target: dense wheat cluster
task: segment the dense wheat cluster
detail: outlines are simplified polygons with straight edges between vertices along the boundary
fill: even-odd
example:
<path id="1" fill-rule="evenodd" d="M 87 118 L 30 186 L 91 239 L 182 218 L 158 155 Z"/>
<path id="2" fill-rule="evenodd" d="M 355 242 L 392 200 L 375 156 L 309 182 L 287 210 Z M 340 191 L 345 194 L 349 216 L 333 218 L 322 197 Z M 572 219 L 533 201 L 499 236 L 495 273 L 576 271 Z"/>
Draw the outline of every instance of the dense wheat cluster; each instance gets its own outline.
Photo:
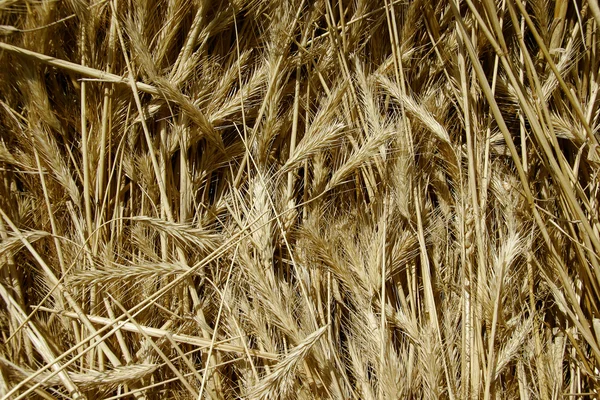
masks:
<path id="1" fill-rule="evenodd" d="M 150 0 L 0 0 L 0 396 L 4 399 L 404 399 L 564 399 L 597 398 L 600 384 L 600 174 L 599 119 L 600 11 L 596 0 L 226 0 L 222 1 Z"/>

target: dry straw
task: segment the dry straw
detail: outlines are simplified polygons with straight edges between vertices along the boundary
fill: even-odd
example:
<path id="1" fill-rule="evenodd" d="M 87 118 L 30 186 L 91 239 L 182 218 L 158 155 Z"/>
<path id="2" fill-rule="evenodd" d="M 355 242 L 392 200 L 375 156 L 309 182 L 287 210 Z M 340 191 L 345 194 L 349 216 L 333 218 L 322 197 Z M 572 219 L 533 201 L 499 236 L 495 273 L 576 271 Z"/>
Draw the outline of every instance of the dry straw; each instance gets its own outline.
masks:
<path id="1" fill-rule="evenodd" d="M 0 398 L 272 399 L 515 398 L 530 399 L 597 398 L 600 385 L 600 149 L 598 142 L 600 45 L 598 0 L 452 0 L 448 1 L 404 0 L 284 0 L 0 1 Z"/>

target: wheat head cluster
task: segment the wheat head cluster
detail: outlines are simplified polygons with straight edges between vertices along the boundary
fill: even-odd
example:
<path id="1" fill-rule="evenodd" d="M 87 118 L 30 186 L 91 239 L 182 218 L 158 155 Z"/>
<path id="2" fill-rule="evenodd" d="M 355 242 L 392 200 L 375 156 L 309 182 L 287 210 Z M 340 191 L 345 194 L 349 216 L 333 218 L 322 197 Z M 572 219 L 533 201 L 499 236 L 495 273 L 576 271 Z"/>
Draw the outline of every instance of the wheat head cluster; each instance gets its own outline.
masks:
<path id="1" fill-rule="evenodd" d="M 0 0 L 0 399 L 17 399 L 588 399 L 600 397 L 600 171 L 599 122 L 600 10 L 595 0 Z"/>

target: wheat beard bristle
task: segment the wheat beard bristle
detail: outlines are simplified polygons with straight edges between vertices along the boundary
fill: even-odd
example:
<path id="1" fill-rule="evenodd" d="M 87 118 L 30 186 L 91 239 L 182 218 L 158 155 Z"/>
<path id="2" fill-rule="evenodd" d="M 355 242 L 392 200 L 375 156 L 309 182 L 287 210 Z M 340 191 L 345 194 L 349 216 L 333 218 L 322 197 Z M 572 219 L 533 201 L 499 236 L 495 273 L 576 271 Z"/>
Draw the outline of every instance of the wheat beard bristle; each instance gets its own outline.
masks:
<path id="1" fill-rule="evenodd" d="M 394 399 L 398 398 L 461 399 L 597 397 L 600 362 L 600 223 L 598 218 L 600 162 L 598 131 L 599 10 L 597 0 L 574 2 L 553 0 L 459 1 L 347 0 L 121 1 L 0 1 L 0 399 L 58 398 L 215 399 Z"/>

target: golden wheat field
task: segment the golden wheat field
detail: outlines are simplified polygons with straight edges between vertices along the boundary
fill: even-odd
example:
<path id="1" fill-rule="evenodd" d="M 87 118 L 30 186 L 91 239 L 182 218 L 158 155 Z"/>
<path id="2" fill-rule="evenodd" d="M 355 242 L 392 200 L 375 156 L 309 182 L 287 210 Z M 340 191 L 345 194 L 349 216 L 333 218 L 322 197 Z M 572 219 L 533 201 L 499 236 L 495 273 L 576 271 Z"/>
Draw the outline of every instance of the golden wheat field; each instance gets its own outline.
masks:
<path id="1" fill-rule="evenodd" d="M 0 399 L 8 399 L 531 399 L 584 399 L 600 397 L 600 97 L 600 10 L 595 0 L 0 0 Z"/>

